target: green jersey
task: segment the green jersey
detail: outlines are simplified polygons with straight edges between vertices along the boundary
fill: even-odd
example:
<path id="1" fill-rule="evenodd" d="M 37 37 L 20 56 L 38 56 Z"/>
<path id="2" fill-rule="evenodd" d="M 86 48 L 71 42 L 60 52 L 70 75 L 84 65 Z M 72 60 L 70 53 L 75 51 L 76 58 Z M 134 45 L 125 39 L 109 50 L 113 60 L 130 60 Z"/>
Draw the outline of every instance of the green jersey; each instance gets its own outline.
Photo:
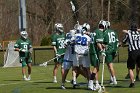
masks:
<path id="1" fill-rule="evenodd" d="M 27 51 L 25 52 L 19 51 L 19 56 L 22 57 L 26 57 L 26 58 L 30 57 L 30 54 L 29 49 L 32 48 L 32 45 L 30 40 L 28 39 L 23 39 L 22 37 L 20 38 L 16 41 L 16 42 L 14 46 L 14 48 L 25 49 Z"/>
<path id="2" fill-rule="evenodd" d="M 95 33 L 92 33 L 90 34 L 91 40 L 90 46 L 89 50 L 90 54 L 96 54 L 95 45 Z"/>
<path id="3" fill-rule="evenodd" d="M 96 43 L 102 43 L 103 41 L 103 31 L 102 31 L 98 29 L 96 29 L 95 32 L 95 39 Z"/>
<path id="4" fill-rule="evenodd" d="M 118 48 L 118 37 L 115 31 L 110 29 L 106 29 L 108 30 L 105 30 L 104 35 L 104 42 L 103 40 L 104 44 L 108 47 L 106 48 L 112 51 L 115 52 L 116 52 Z"/>
<path id="5" fill-rule="evenodd" d="M 100 52 L 100 50 L 97 45 L 97 43 L 103 43 L 103 37 L 104 39 L 103 35 L 103 31 L 102 31 L 98 29 L 96 29 L 95 32 L 95 48 L 98 53 Z"/>
<path id="6" fill-rule="evenodd" d="M 60 34 L 56 34 L 58 33 L 54 34 L 53 34 L 51 39 L 52 41 L 52 45 L 56 47 L 57 51 L 58 54 L 62 54 L 65 53 L 65 47 L 64 43 L 65 39 L 65 34 L 64 33 Z"/>

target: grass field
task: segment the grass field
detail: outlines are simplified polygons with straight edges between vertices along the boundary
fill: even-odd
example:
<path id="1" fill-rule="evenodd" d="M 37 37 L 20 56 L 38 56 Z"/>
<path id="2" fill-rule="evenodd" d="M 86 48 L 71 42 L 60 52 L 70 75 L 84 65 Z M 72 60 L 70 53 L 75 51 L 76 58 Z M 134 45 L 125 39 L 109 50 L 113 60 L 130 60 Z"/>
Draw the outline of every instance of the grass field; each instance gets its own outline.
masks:
<path id="1" fill-rule="evenodd" d="M 72 89 L 72 85 L 70 83 L 66 83 L 66 90 L 62 90 L 60 87 L 61 83 L 61 79 L 60 68 L 59 70 L 57 78 L 58 78 L 58 83 L 52 83 L 53 77 L 52 75 L 53 65 L 49 65 L 46 67 L 33 66 L 32 71 L 32 80 L 30 81 L 23 81 L 21 75 L 21 69 L 20 67 L 14 68 L 4 68 L 0 67 L 0 93 L 75 93 L 73 92 L 80 93 L 97 93 L 97 91 L 93 91 L 87 90 L 87 87 L 85 86 L 81 86 L 76 88 L 78 89 Z M 118 85 L 116 86 L 112 86 L 108 84 L 110 76 L 108 72 L 106 65 L 105 68 L 105 72 L 104 79 L 105 77 L 104 83 L 107 93 L 140 93 L 140 82 L 138 81 L 136 82 L 135 87 L 136 88 L 128 88 L 129 84 L 129 80 L 125 80 L 124 78 L 127 73 L 126 64 L 127 63 L 115 63 L 114 66 L 116 70 L 116 76 L 118 81 Z M 77 82 L 86 82 L 86 79 L 81 76 L 79 76 L 77 80 L 79 81 Z M 72 79 L 71 74 L 71 70 L 68 75 L 67 79 L 70 80 Z M 101 77 L 101 72 L 100 75 Z"/>

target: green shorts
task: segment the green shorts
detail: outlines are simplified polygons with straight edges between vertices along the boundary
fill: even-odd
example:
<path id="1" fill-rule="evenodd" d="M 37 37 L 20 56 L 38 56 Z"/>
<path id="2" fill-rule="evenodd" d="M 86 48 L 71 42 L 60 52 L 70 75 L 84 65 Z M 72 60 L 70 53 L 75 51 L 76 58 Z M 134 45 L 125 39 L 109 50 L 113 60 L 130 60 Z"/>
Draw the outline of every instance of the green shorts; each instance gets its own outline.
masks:
<path id="1" fill-rule="evenodd" d="M 99 59 L 97 55 L 98 54 L 90 54 L 90 58 L 91 66 L 98 67 L 99 67 L 100 63 Z"/>
<path id="2" fill-rule="evenodd" d="M 64 59 L 64 55 L 63 55 L 59 57 L 54 60 L 54 62 L 56 62 L 63 63 Z"/>
<path id="3" fill-rule="evenodd" d="M 22 67 L 25 67 L 27 64 L 32 62 L 32 58 L 31 57 L 27 58 L 23 57 L 20 57 L 20 62 L 22 65 Z"/>
<path id="4" fill-rule="evenodd" d="M 116 52 L 115 52 L 112 50 L 108 50 L 106 51 L 106 55 L 105 62 L 108 63 L 112 63 L 114 59 L 116 56 Z"/>

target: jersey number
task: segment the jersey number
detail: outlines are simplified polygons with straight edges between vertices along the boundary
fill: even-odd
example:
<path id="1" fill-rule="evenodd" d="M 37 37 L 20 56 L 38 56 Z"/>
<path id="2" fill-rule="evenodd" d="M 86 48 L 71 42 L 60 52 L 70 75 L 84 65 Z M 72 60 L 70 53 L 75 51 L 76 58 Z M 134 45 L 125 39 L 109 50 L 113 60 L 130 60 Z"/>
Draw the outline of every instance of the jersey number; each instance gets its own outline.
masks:
<path id="1" fill-rule="evenodd" d="M 24 49 L 27 50 L 28 50 L 28 45 L 23 45 Z"/>
<path id="2" fill-rule="evenodd" d="M 76 43 L 80 45 L 84 45 L 82 46 L 87 45 L 87 38 L 85 37 L 77 36 L 76 39 Z"/>
<path id="3" fill-rule="evenodd" d="M 115 37 L 115 33 L 113 32 L 109 33 L 108 32 L 109 39 L 109 43 L 114 43 L 116 41 Z"/>
<path id="4" fill-rule="evenodd" d="M 59 49 L 65 48 L 64 44 L 64 40 L 60 40 L 58 41 L 60 45 L 59 44 Z"/>

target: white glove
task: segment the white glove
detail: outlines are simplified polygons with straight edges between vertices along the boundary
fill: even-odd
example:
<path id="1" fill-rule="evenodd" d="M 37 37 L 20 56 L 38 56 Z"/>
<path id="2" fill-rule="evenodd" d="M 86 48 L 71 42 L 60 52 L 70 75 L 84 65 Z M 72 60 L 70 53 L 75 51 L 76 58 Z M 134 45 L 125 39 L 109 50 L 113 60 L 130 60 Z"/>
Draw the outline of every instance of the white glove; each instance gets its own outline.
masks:
<path id="1" fill-rule="evenodd" d="M 20 49 L 21 52 L 26 52 L 26 49 Z"/>
<path id="2" fill-rule="evenodd" d="M 62 56 L 60 54 L 56 54 L 57 58 L 58 57 Z"/>

